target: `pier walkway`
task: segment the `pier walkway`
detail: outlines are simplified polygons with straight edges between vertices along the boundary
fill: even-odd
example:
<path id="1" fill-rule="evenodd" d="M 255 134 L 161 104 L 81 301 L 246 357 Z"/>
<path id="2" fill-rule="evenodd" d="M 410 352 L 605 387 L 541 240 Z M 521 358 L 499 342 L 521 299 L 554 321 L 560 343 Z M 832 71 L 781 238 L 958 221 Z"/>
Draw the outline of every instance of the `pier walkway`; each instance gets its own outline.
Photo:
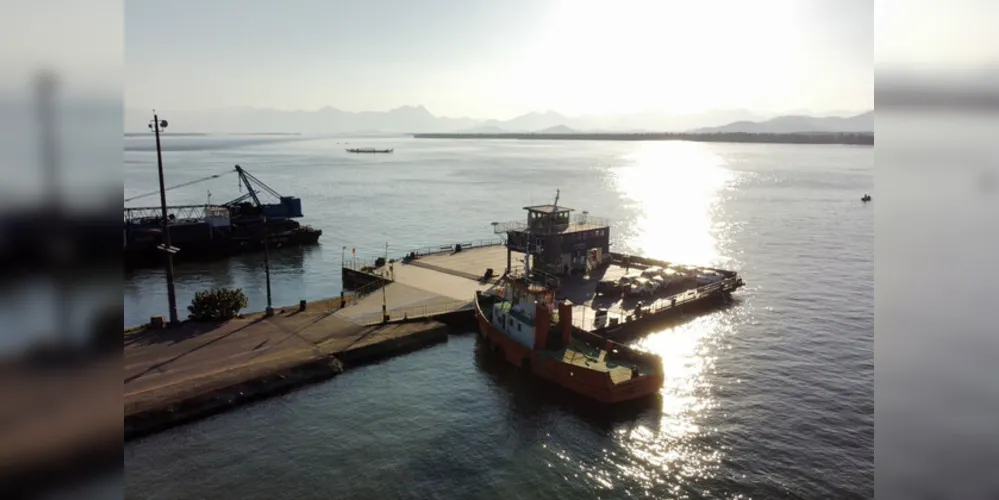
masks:
<path id="1" fill-rule="evenodd" d="M 153 420 L 169 420 L 170 408 L 211 406 L 203 400 L 236 399 L 255 390 L 253 384 L 273 385 L 274 378 L 293 380 L 301 367 L 334 362 L 333 357 L 349 363 L 401 352 L 446 339 L 447 327 L 429 317 L 469 307 L 475 291 L 492 285 L 469 277 L 484 274 L 486 266 L 502 273 L 498 262 L 505 263 L 505 247 L 496 246 L 476 248 L 454 254 L 443 253 L 425 256 L 415 266 L 396 262 L 375 271 L 395 280 L 384 288 L 350 300 L 342 308 L 339 298 L 312 302 L 301 312 L 297 306 L 277 308 L 273 317 L 255 313 L 225 322 L 184 322 L 178 327 L 162 329 L 144 329 L 126 334 L 124 340 L 124 410 L 127 428 L 130 420 L 145 420 L 150 412 L 159 413 Z M 427 321 L 380 323 L 383 294 L 392 320 L 426 317 Z"/>
<path id="2" fill-rule="evenodd" d="M 350 357 L 352 352 L 375 344 L 396 341 L 434 329 L 443 329 L 443 325 L 430 322 L 423 322 L 370 326 L 363 325 L 321 307 L 311 307 L 301 312 L 295 307 L 288 307 L 269 318 L 258 312 L 225 322 L 186 322 L 175 328 L 144 330 L 126 335 L 124 341 L 124 406 L 126 416 L 148 410 L 168 406 L 190 398 L 277 373 L 312 362 Z"/>
<path id="3" fill-rule="evenodd" d="M 423 256 L 408 263 L 397 262 L 378 268 L 373 272 L 394 281 L 384 287 L 386 309 L 391 319 L 431 316 L 470 307 L 476 290 L 486 290 L 495 284 L 496 279 L 502 274 L 506 261 L 506 249 L 502 244 L 472 248 L 456 253 L 439 253 Z M 381 322 L 383 291 L 377 290 L 360 299 L 350 306 L 338 311 L 337 315 L 360 324 L 369 325 Z M 494 269 L 494 277 L 488 281 L 480 280 L 488 267 Z"/>

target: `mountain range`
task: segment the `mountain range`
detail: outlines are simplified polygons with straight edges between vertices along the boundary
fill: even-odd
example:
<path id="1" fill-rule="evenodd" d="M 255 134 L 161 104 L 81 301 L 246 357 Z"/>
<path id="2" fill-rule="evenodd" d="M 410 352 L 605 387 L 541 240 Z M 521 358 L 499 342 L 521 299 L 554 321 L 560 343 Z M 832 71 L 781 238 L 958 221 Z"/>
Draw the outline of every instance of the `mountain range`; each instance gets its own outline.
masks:
<path id="1" fill-rule="evenodd" d="M 865 132 L 874 132 L 874 110 L 857 115 L 845 117 L 821 117 L 798 115 L 779 116 L 765 121 L 739 121 L 716 127 L 706 127 L 694 130 L 695 133 L 759 133 L 780 134 L 826 132 L 856 133 Z"/>
<path id="2" fill-rule="evenodd" d="M 586 115 L 569 117 L 554 111 L 532 112 L 507 120 L 482 120 L 464 117 L 458 118 L 435 116 L 422 106 L 404 106 L 387 111 L 350 112 L 328 107 L 312 111 L 294 111 L 241 107 L 195 110 L 162 110 L 159 115 L 170 122 L 169 133 L 257 133 L 294 132 L 308 134 L 360 134 L 387 133 L 391 134 L 447 132 L 485 133 L 535 132 L 548 130 L 552 133 L 595 132 L 682 132 L 696 130 L 732 131 L 737 128 L 799 132 L 804 131 L 873 131 L 873 111 L 860 115 L 844 118 L 808 114 L 774 117 L 743 110 L 715 110 L 690 114 L 672 114 L 657 112 L 614 115 Z M 145 132 L 150 118 L 148 110 L 125 108 L 125 132 Z M 868 123 L 870 127 L 857 129 L 850 128 Z"/>

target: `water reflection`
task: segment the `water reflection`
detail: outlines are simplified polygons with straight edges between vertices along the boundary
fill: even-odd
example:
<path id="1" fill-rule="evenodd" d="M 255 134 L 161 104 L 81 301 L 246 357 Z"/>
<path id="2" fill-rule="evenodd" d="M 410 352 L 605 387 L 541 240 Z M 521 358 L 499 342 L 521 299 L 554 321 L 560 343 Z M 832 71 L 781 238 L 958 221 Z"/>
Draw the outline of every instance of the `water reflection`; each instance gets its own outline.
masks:
<path id="1" fill-rule="evenodd" d="M 719 260 L 717 240 L 721 228 L 715 227 L 716 210 L 720 210 L 719 197 L 722 190 L 734 177 L 723 158 L 711 150 L 708 144 L 677 141 L 647 142 L 622 158 L 627 165 L 616 170 L 615 185 L 624 197 L 634 203 L 634 208 L 639 214 L 632 238 L 625 242 L 626 246 L 643 255 L 690 264 L 709 264 Z"/>
<path id="2" fill-rule="evenodd" d="M 695 317 L 690 321 L 649 335 L 635 343 L 636 347 L 656 353 L 663 358 L 665 378 L 662 394 L 663 403 L 658 433 L 619 433 L 618 437 L 634 459 L 635 467 L 623 471 L 628 475 L 642 477 L 654 471 L 650 479 L 657 483 L 668 482 L 678 488 L 685 484 L 711 476 L 720 464 L 721 452 L 708 438 L 711 431 L 702 427 L 701 423 L 709 410 L 718 405 L 712 394 L 711 379 L 717 352 L 725 335 L 730 334 L 732 327 L 723 314 L 718 312 Z"/>
<path id="3" fill-rule="evenodd" d="M 243 289 L 249 299 L 248 311 L 262 310 L 266 304 L 264 255 L 261 251 L 233 256 L 223 260 L 204 262 L 186 262 L 175 265 L 175 281 L 178 292 L 177 301 L 179 312 L 184 316 L 188 302 L 193 296 L 194 292 L 222 287 Z M 305 297 L 295 292 L 306 275 L 306 258 L 316 259 L 322 250 L 321 245 L 300 247 L 296 246 L 277 249 L 270 252 L 270 267 L 275 306 L 292 305 Z M 165 271 L 161 268 L 126 270 L 123 285 L 125 296 L 126 310 L 139 310 L 138 303 L 160 303 L 159 315 L 166 312 L 166 290 Z M 126 314 L 124 321 L 126 327 L 134 326 L 145 319 Z M 335 276 L 336 282 L 339 285 L 339 276 Z"/>
<path id="4" fill-rule="evenodd" d="M 579 471 L 571 480 L 583 480 L 596 490 L 622 490 L 633 495 L 661 491 L 668 484 L 672 493 L 678 495 L 715 474 L 721 463 L 722 451 L 711 438 L 712 432 L 701 425 L 708 410 L 717 405 L 708 376 L 712 371 L 721 337 L 730 332 L 731 325 L 725 322 L 722 314 L 714 313 L 695 317 L 686 322 L 651 334 L 635 343 L 636 347 L 654 352 L 663 357 L 666 379 L 655 408 L 647 407 L 632 416 L 606 422 L 606 434 L 612 437 L 611 444 L 600 453 L 572 452 L 581 448 L 560 436 L 550 436 L 544 444 L 552 459 L 561 463 L 561 467 Z"/>
<path id="5" fill-rule="evenodd" d="M 504 389 L 505 395 L 509 398 L 510 418 L 537 417 L 552 412 L 564 412 L 579 418 L 593 431 L 601 435 L 614 431 L 621 423 L 630 423 L 647 415 L 660 413 L 660 397 L 652 397 L 611 406 L 592 401 L 530 374 L 525 373 L 495 353 L 490 352 L 484 343 L 477 337 L 475 349 L 475 360 L 477 368 L 483 373 L 489 376 L 491 382 L 497 387 Z"/>
<path id="6" fill-rule="evenodd" d="M 717 353 L 725 336 L 732 333 L 732 320 L 723 312 L 716 311 L 678 319 L 665 328 L 634 342 L 635 347 L 656 353 L 663 357 L 666 378 L 659 396 L 623 405 L 608 406 L 595 403 L 523 373 L 477 343 L 475 352 L 476 364 L 507 397 L 508 420 L 528 420 L 533 433 L 521 439 L 540 441 L 549 467 L 566 472 L 562 480 L 584 483 L 592 489 L 639 494 L 660 491 L 667 484 L 676 495 L 714 475 L 720 466 L 722 451 L 712 437 L 712 430 L 702 426 L 706 413 L 717 406 L 709 376 L 713 371 Z M 600 445 L 603 449 L 593 450 L 592 445 Z"/>
<path id="7" fill-rule="evenodd" d="M 711 431 L 701 426 L 707 412 L 718 404 L 713 397 L 710 379 L 720 342 L 732 329 L 720 312 L 678 318 L 662 329 L 634 342 L 635 347 L 662 356 L 666 378 L 655 408 L 647 408 L 628 419 L 606 422 L 613 444 L 598 454 L 574 453 L 572 443 L 549 437 L 545 445 L 552 459 L 578 473 L 566 480 L 583 480 L 594 489 L 639 494 L 662 490 L 668 484 L 672 494 L 681 495 L 695 484 L 713 475 L 720 465 L 722 450 L 709 438 Z M 615 183 L 623 198 L 634 203 L 630 210 L 638 215 L 633 227 L 623 228 L 623 247 L 641 254 L 676 262 L 707 265 L 721 261 L 718 241 L 725 238 L 725 228 L 718 226 L 721 193 L 735 177 L 725 165 L 725 160 L 703 144 L 679 142 L 646 143 L 624 157 L 626 165 L 615 170 Z M 592 457 L 588 462 L 580 457 Z"/>

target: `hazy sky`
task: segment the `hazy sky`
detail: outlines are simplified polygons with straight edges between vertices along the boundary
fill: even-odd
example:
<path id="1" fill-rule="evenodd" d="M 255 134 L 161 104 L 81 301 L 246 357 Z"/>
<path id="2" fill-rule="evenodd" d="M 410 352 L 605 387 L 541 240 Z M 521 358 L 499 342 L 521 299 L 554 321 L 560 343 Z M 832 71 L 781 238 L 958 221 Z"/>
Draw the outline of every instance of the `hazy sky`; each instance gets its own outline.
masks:
<path id="1" fill-rule="evenodd" d="M 645 1 L 527 0 L 127 0 L 125 7 L 125 94 L 127 107 L 186 109 L 241 106 L 312 110 L 327 106 L 353 111 L 389 109 L 403 105 L 423 105 L 436 115 L 504 119 L 532 111 L 554 110 L 569 115 L 656 111 L 687 112 L 736 107 L 769 113 L 808 108 L 816 112 L 873 108 L 873 2 L 869 0 L 649 0 Z"/>

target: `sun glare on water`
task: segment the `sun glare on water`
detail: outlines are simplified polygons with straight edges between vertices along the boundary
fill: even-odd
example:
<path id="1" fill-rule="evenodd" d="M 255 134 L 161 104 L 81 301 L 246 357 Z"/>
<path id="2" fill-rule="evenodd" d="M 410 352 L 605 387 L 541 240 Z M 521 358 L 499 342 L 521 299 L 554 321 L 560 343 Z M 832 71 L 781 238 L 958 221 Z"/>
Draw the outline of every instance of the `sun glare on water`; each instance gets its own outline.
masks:
<path id="1" fill-rule="evenodd" d="M 715 224 L 718 197 L 733 177 L 732 172 L 725 168 L 723 159 L 711 151 L 705 144 L 686 142 L 651 142 L 642 145 L 638 150 L 624 158 L 624 165 L 615 172 L 618 189 L 624 197 L 636 204 L 639 215 L 635 227 L 630 229 L 634 236 L 624 243 L 639 254 L 681 264 L 708 265 L 717 263 L 720 259 L 717 246 L 717 235 L 723 228 Z"/>
<path id="2" fill-rule="evenodd" d="M 659 354 L 663 360 L 665 379 L 661 394 L 661 411 L 655 418 L 620 423 L 614 428 L 615 445 L 594 462 L 580 465 L 580 470 L 595 488 L 607 490 L 632 489 L 637 486 L 643 493 L 662 493 L 664 489 L 678 496 L 698 481 L 712 476 L 719 469 L 723 451 L 708 438 L 714 430 L 705 427 L 705 415 L 716 405 L 711 380 L 717 353 L 732 327 L 732 318 L 719 312 L 690 318 L 671 327 L 649 334 L 634 344 L 638 349 Z M 726 228 L 718 224 L 722 209 L 721 198 L 739 178 L 726 164 L 726 160 L 705 144 L 676 141 L 639 143 L 620 159 L 619 166 L 611 170 L 617 192 L 632 204 L 631 211 L 637 215 L 621 236 L 621 243 L 637 253 L 681 264 L 711 265 L 723 260 L 717 243 L 725 238 Z"/>

